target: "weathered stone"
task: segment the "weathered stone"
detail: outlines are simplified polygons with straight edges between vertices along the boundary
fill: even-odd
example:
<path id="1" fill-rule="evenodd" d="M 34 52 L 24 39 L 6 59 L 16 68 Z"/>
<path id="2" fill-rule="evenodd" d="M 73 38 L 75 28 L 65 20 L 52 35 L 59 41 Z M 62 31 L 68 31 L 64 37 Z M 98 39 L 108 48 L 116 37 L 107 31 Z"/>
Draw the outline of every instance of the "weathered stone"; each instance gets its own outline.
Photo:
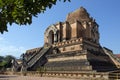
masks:
<path id="1" fill-rule="evenodd" d="M 114 59 L 111 53 L 113 53 L 112 52 L 105 48 L 103 49 L 100 44 L 99 41 L 99 32 L 98 27 L 99 27 L 95 20 L 91 17 L 90 16 L 86 9 L 85 9 L 82 7 L 77 10 L 73 12 L 68 14 L 65 22 L 60 22 L 50 26 L 47 28 L 44 34 L 44 47 L 42 48 L 38 48 L 30 50 L 29 49 L 26 53 L 27 59 L 28 57 L 27 62 L 28 70 L 37 70 L 37 68 L 39 68 L 44 67 L 46 71 L 58 71 L 56 72 L 63 71 L 75 71 L 79 72 L 84 71 L 109 71 L 118 69 L 120 67 L 120 63 L 118 62 L 117 64 L 116 60 L 112 60 Z M 32 55 L 29 54 L 33 53 L 32 54 Z M 90 74 L 89 76 L 91 76 Z M 85 77 L 87 77 L 86 75 Z M 98 75 L 97 77 L 99 77 Z"/>
<path id="2" fill-rule="evenodd" d="M 102 49 L 102 48 L 99 43 L 99 34 L 98 27 L 99 27 L 95 20 L 96 19 L 91 18 L 88 13 L 87 10 L 82 7 L 77 10 L 73 12 L 68 14 L 65 22 L 60 22 L 58 25 L 58 23 L 53 26 L 53 25 L 48 27 L 45 32 L 45 43 L 49 44 L 52 46 L 57 48 L 59 52 L 58 53 L 54 52 L 51 54 L 49 54 L 46 56 L 48 60 L 48 62 L 44 65 L 48 71 L 88 71 L 92 70 L 101 71 L 107 71 L 117 69 L 116 66 L 109 57 L 110 56 L 106 55 Z M 52 35 L 51 32 L 52 31 L 56 36 Z M 56 41 L 56 42 L 54 41 L 55 39 Z M 51 43 L 52 42 L 54 43 Z"/>

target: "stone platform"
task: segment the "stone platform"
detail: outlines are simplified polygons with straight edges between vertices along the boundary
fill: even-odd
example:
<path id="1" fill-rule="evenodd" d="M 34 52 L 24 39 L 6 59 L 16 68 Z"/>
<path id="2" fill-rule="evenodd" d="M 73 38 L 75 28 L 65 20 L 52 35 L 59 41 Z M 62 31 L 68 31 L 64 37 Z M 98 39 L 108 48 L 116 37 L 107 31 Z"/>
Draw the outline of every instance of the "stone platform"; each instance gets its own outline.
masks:
<path id="1" fill-rule="evenodd" d="M 84 51 L 78 51 L 68 52 L 60 54 L 58 53 L 59 54 L 55 54 L 47 55 L 48 62 L 43 66 L 45 67 L 47 71 L 109 71 L 116 70 L 117 68 L 112 61 L 107 55 L 103 53 L 99 53 L 94 51 L 86 50 L 82 50 Z"/>
<path id="2" fill-rule="evenodd" d="M 100 44 L 99 41 L 100 37 L 99 32 L 99 26 L 95 20 L 89 14 L 85 8 L 82 7 L 68 14 L 66 19 L 65 22 L 59 22 L 55 24 L 51 25 L 45 30 L 44 37 L 44 46 L 40 48 L 38 48 L 32 49 L 27 51 L 25 55 L 26 55 L 26 64 L 25 66 L 23 65 L 27 70 L 36 70 L 42 67 L 43 69 L 44 67 L 46 71 L 58 71 L 56 72 L 65 71 L 80 71 L 78 72 L 84 71 L 88 72 L 88 71 L 92 72 L 96 71 L 97 72 L 105 72 L 120 69 L 120 62 L 118 62 L 116 58 L 111 54 L 113 54 L 111 50 L 103 48 Z"/>

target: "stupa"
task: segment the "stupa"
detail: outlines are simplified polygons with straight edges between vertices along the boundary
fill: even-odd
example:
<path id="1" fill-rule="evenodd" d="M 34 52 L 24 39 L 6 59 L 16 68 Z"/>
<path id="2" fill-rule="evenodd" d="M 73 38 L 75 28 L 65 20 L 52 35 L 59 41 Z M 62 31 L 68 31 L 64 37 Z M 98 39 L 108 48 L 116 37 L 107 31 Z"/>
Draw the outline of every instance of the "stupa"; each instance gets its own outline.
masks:
<path id="1" fill-rule="evenodd" d="M 25 69 L 30 70 L 37 70 L 37 68 L 43 67 L 47 70 L 45 71 L 109 71 L 118 69 L 120 67 L 120 63 L 119 62 L 114 56 L 111 50 L 101 46 L 99 42 L 100 35 L 99 30 L 99 26 L 95 20 L 91 17 L 90 16 L 86 9 L 82 7 L 80 7 L 80 8 L 68 14 L 66 20 L 63 22 L 59 22 L 55 24 L 51 25 L 45 30 L 44 37 L 44 46 L 40 48 L 37 48 L 29 50 L 26 51 L 25 56 L 26 63 L 25 64 Z"/>

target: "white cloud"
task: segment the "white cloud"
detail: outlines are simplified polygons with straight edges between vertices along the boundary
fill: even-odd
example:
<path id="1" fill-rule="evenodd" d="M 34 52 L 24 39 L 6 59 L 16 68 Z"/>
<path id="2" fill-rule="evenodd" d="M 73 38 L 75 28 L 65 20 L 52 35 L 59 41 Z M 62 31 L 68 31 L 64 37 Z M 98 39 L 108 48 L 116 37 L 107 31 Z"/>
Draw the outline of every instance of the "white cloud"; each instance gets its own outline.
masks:
<path id="1" fill-rule="evenodd" d="M 0 56 L 12 55 L 16 57 L 20 57 L 21 54 L 25 52 L 26 49 L 24 47 L 20 46 L 15 46 L 11 44 L 9 44 L 11 43 L 2 37 L 0 37 Z"/>

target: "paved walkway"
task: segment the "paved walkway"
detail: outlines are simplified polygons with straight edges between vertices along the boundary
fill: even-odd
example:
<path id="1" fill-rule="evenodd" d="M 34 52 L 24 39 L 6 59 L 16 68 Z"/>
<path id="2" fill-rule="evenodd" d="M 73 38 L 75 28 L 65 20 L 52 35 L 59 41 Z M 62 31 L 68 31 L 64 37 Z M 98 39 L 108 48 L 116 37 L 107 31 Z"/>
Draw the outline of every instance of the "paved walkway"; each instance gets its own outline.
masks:
<path id="1" fill-rule="evenodd" d="M 48 77 L 39 77 L 27 76 L 23 76 L 9 75 L 0 75 L 0 80 L 78 80 L 76 79 L 72 79 L 66 78 L 62 78 Z"/>

